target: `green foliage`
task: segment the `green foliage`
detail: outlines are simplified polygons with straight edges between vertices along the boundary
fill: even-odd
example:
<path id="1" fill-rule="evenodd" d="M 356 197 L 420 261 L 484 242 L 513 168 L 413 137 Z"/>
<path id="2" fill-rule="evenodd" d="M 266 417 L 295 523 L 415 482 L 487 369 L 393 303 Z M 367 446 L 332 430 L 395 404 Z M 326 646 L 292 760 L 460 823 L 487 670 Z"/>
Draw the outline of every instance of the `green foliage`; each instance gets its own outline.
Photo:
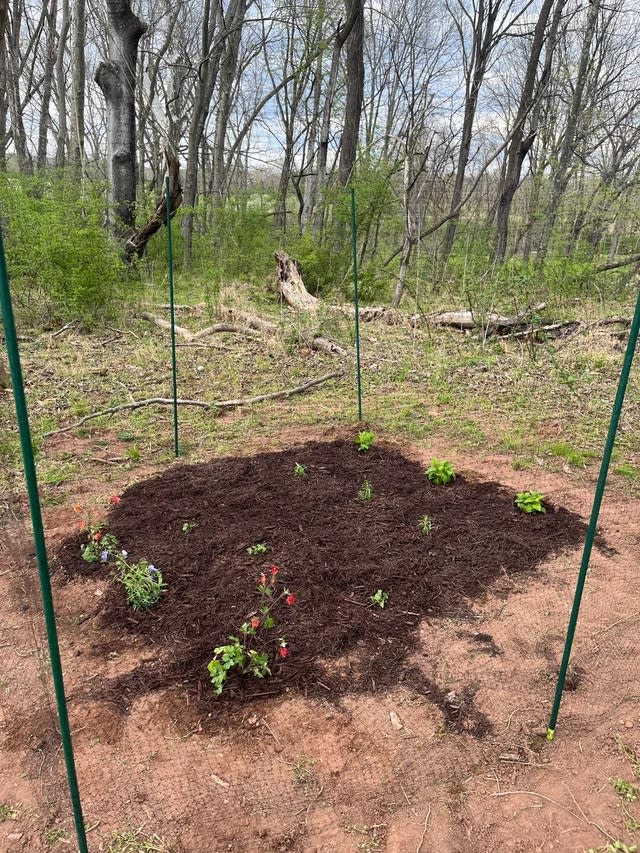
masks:
<path id="1" fill-rule="evenodd" d="M 628 781 L 621 778 L 616 778 L 612 780 L 612 784 L 616 792 L 627 801 L 631 802 L 637 800 L 638 796 L 640 793 L 640 787 L 639 787 Z"/>
<path id="2" fill-rule="evenodd" d="M 31 324 L 48 326 L 72 319 L 79 319 L 87 329 L 96 326 L 115 315 L 118 304 L 132 288 L 137 276 L 124 266 L 120 250 L 103 226 L 105 200 L 100 186 L 89 182 L 80 183 L 61 173 L 48 172 L 35 178 L 0 172 L 0 214 L 5 234 L 5 249 L 16 309 Z"/>
<path id="3" fill-rule="evenodd" d="M 250 673 L 259 679 L 271 674 L 267 652 L 259 652 L 254 649 L 245 649 L 239 638 L 230 635 L 228 644 L 214 648 L 214 656 L 207 666 L 216 695 L 221 695 L 230 670 L 237 668 L 242 673 Z"/>
<path id="4" fill-rule="evenodd" d="M 544 505 L 544 494 L 534 491 L 522 491 L 517 494 L 515 498 L 515 504 L 522 512 L 529 513 L 545 513 L 546 509 Z"/>
<path id="5" fill-rule="evenodd" d="M 307 470 L 305 466 L 299 463 L 295 463 L 294 472 L 295 476 L 303 477 L 307 475 Z"/>
<path id="6" fill-rule="evenodd" d="M 636 844 L 628 845 L 620 840 L 615 840 L 597 848 L 589 848 L 588 853 L 637 853 L 638 848 Z"/>
<path id="7" fill-rule="evenodd" d="M 183 533 L 188 534 L 197 526 L 197 522 L 186 522 L 182 525 L 182 529 L 181 527 Z"/>
<path id="8" fill-rule="evenodd" d="M 171 853 L 170 849 L 167 845 L 164 839 L 154 834 L 152 835 L 143 834 L 142 828 L 136 830 L 119 833 L 113 833 L 110 842 L 107 853 Z"/>
<path id="9" fill-rule="evenodd" d="M 419 520 L 418 525 L 423 533 L 427 534 L 431 532 L 433 528 L 433 520 L 427 513 Z"/>
<path id="10" fill-rule="evenodd" d="M 372 604 L 376 605 L 382 609 L 384 608 L 389 598 L 388 593 L 384 592 L 382 589 L 378 589 L 370 598 Z"/>
<path id="11" fill-rule="evenodd" d="M 161 572 L 146 560 L 142 559 L 136 563 L 128 563 L 126 559 L 126 552 L 121 552 L 121 555 L 116 557 L 116 569 L 114 573 L 115 578 L 125 587 L 128 602 L 134 610 L 142 610 L 151 608 L 157 604 L 163 591 L 166 587 Z"/>
<path id="12" fill-rule="evenodd" d="M 375 436 L 373 432 L 367 431 L 361 431 L 358 435 L 356 441 L 358 447 L 358 451 L 362 452 L 366 452 L 370 449 L 374 442 Z"/>
<path id="13" fill-rule="evenodd" d="M 260 555 L 266 553 L 268 549 L 267 543 L 257 543 L 257 544 L 250 546 L 246 549 L 248 554 L 253 555 Z"/>
<path id="14" fill-rule="evenodd" d="M 426 473 L 430 481 L 436 485 L 444 485 L 453 481 L 456 476 L 453 465 L 448 461 L 433 459 L 429 467 L 427 468 Z"/>
<path id="15" fill-rule="evenodd" d="M 373 490 L 371 485 L 366 477 L 358 493 L 359 500 L 366 501 L 371 500 L 373 496 Z"/>

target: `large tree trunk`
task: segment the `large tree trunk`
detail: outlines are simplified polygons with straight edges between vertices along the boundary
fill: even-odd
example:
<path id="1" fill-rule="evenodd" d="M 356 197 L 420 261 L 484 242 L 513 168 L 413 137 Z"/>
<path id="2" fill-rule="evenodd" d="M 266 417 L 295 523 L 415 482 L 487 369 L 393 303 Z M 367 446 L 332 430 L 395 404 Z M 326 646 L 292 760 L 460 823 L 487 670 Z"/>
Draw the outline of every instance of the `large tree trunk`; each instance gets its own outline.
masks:
<path id="1" fill-rule="evenodd" d="M 79 172 L 82 168 L 84 157 L 84 124 L 85 102 L 85 79 L 86 75 L 85 54 L 86 28 L 86 15 L 85 0 L 73 0 L 72 14 L 73 22 L 71 45 L 72 90 L 71 97 L 71 124 L 70 157 L 73 167 Z"/>
<path id="2" fill-rule="evenodd" d="M 138 42 L 148 28 L 132 11 L 130 0 L 107 0 L 109 56 L 108 62 L 101 62 L 94 76 L 106 100 L 108 113 L 108 140 L 107 173 L 110 185 L 110 207 L 109 216 L 117 232 L 128 234 L 135 224 L 136 178 L 136 139 L 135 88 Z"/>
<path id="3" fill-rule="evenodd" d="M 47 32 L 42 85 L 41 106 L 39 122 L 37 156 L 37 167 L 39 171 L 45 170 L 47 164 L 48 134 L 51 123 L 50 109 L 53 86 L 54 71 L 56 66 L 56 34 L 57 12 L 57 0 L 50 0 L 47 15 Z"/>
<path id="4" fill-rule="evenodd" d="M 62 18 L 58 42 L 55 69 L 57 100 L 58 128 L 56 136 L 56 153 L 55 164 L 57 168 L 65 167 L 67 150 L 67 115 L 66 92 L 65 51 L 70 25 L 69 0 L 62 0 Z"/>
<path id="5" fill-rule="evenodd" d="M 364 46 L 364 9 L 362 0 L 347 0 L 347 10 L 349 17 L 355 13 L 355 24 L 345 44 L 347 89 L 344 120 L 339 163 L 339 178 L 342 186 L 346 186 L 351 178 L 356 160 L 361 116 L 363 103 L 365 74 L 363 50 Z"/>

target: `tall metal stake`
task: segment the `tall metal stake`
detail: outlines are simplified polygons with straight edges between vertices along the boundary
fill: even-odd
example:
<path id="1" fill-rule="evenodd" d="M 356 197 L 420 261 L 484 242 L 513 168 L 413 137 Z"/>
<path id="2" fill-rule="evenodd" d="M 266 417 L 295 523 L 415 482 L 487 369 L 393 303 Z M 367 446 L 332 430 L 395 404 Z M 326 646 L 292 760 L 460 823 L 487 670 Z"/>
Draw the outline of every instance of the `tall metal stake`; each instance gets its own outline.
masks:
<path id="1" fill-rule="evenodd" d="M 589 525 L 587 530 L 581 564 L 559 673 L 549 725 L 547 731 L 547 740 L 553 740 L 567 672 L 574 637 L 578 619 L 581 601 L 597 526 L 598 519 L 617 430 L 639 333 L 640 327 L 640 290 L 639 290 L 633 319 L 630 329 L 628 341 L 613 408 L 598 478 Z"/>
<path id="2" fill-rule="evenodd" d="M 175 457 L 179 457 L 178 411 L 177 399 L 177 371 L 176 348 L 175 321 L 174 285 L 173 272 L 173 252 L 171 206 L 170 185 L 170 179 L 168 174 L 165 178 L 166 222 L 167 244 L 168 278 L 169 290 L 171 337 L 172 365 L 174 444 Z"/>
<path id="3" fill-rule="evenodd" d="M 0 305 L 4 326 L 5 338 L 21 446 L 32 524 L 41 595 L 45 620 L 48 646 L 67 777 L 78 844 L 80 853 L 88 853 L 87 843 L 72 746 L 66 703 L 62 668 L 59 649 L 46 548 L 29 423 L 14 319 L 1 231 L 0 232 Z"/>
<path id="4" fill-rule="evenodd" d="M 361 379 L 360 344 L 359 305 L 358 270 L 357 245 L 357 230 L 356 213 L 355 190 L 351 187 L 351 218 L 352 240 L 352 263 L 354 287 L 355 318 L 356 350 L 357 389 L 358 403 L 358 420 L 362 422 L 362 402 Z"/>

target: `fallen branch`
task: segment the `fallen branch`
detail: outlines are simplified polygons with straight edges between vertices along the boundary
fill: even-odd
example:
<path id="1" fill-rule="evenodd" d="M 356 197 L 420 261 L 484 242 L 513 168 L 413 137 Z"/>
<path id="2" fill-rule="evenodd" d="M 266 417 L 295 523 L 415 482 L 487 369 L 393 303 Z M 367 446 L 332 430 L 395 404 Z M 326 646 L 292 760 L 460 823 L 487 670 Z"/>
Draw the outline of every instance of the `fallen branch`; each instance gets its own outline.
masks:
<path id="1" fill-rule="evenodd" d="M 167 200 L 163 189 L 162 194 L 156 205 L 156 210 L 144 226 L 133 233 L 127 240 L 125 246 L 125 256 L 129 262 L 134 255 L 142 257 L 149 239 L 166 224 L 167 216 Z M 179 177 L 179 162 L 173 153 L 166 148 L 164 152 L 167 165 L 167 170 L 170 180 L 170 210 L 172 219 L 182 202 L 183 195 Z"/>
<path id="2" fill-rule="evenodd" d="M 184 338 L 188 341 L 196 341 L 215 333 L 226 332 L 243 334 L 254 338 L 258 333 L 253 329 L 248 326 L 241 326 L 229 323 L 217 323 L 196 332 L 192 332 L 186 328 L 176 325 L 175 330 L 177 335 Z M 170 330 L 171 326 L 170 322 L 149 312 L 140 312 L 137 316 L 143 319 L 147 320 L 164 329 Z"/>
<path id="3" fill-rule="evenodd" d="M 594 272 L 599 273 L 617 269 L 629 265 L 640 262 L 640 253 L 638 253 L 627 257 L 611 261 L 595 268 Z"/>
<path id="4" fill-rule="evenodd" d="M 301 385 L 291 388 L 252 397 L 210 402 L 198 400 L 178 399 L 177 404 L 183 406 L 193 406 L 208 410 L 229 409 L 270 400 L 285 398 L 302 393 L 318 385 L 335 378 L 341 378 L 344 374 L 344 370 L 337 370 L 316 379 L 309 380 Z M 118 405 L 85 416 L 75 423 L 61 428 L 43 433 L 41 437 L 45 438 L 77 429 L 92 419 L 127 410 L 133 410 L 152 405 L 173 405 L 174 401 L 170 398 L 157 397 Z"/>

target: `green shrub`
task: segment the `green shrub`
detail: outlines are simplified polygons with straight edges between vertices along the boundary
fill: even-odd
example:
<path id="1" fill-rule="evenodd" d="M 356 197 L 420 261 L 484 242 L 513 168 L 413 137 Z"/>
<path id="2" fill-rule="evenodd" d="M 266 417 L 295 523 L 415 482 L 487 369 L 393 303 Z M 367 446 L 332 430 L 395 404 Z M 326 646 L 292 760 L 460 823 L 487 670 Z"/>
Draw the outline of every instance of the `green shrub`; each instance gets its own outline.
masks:
<path id="1" fill-rule="evenodd" d="M 104 204 L 103 188 L 90 183 L 82 184 L 59 172 L 48 173 L 30 178 L 13 174 L 0 174 L 0 213 L 5 241 L 8 268 L 17 312 L 28 322 L 34 324 L 52 324 L 78 318 L 85 327 L 92 327 L 115 314 L 119 302 L 135 283 L 137 276 L 123 264 L 120 247 L 111 238 L 103 226 Z"/>

